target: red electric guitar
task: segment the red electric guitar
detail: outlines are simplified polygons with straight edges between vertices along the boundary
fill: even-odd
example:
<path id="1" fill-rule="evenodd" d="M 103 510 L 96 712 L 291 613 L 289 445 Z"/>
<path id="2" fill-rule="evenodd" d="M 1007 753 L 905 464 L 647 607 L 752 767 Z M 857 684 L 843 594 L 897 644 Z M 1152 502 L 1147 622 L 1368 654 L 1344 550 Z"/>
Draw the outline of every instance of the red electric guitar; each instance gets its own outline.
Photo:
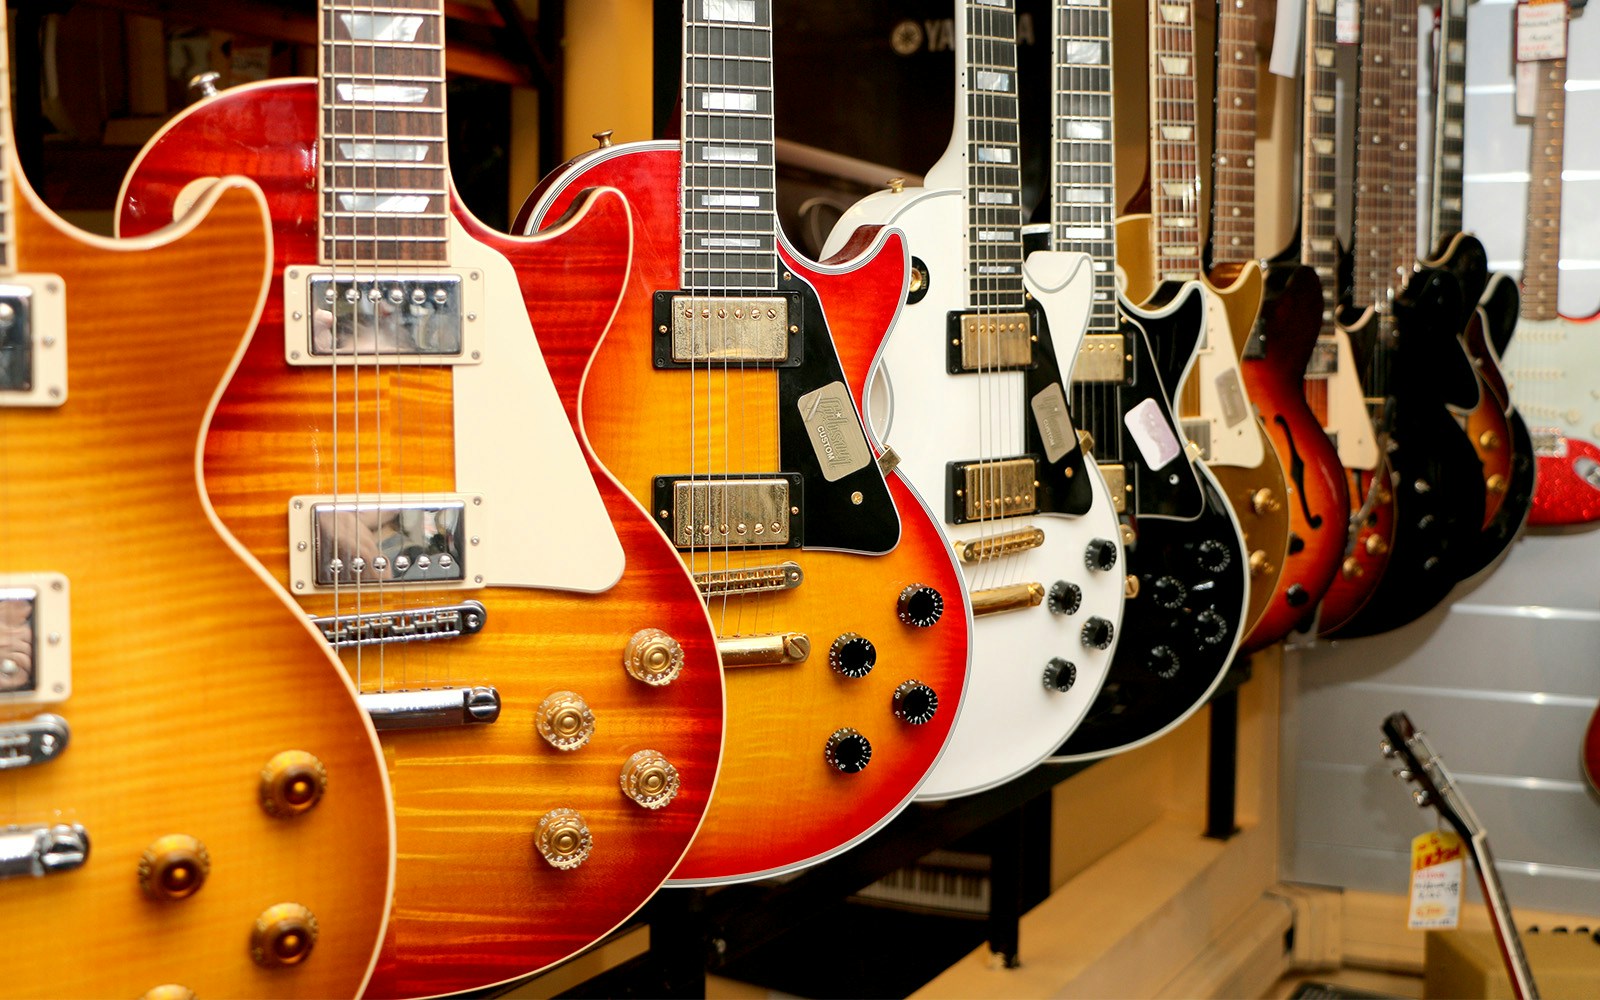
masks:
<path id="1" fill-rule="evenodd" d="M 456 201 L 446 167 L 443 0 L 339 1 L 321 5 L 321 78 L 247 85 L 193 106 L 153 139 L 136 162 L 122 197 L 121 233 L 143 233 L 170 220 L 206 175 L 239 172 L 262 184 L 274 219 L 275 283 L 263 316 L 217 409 L 203 458 L 208 489 L 222 520 L 295 595 L 340 655 L 380 733 L 395 795 L 398 862 L 392 917 L 368 997 L 433 995 L 483 987 L 536 971 L 581 950 L 626 919 L 674 869 L 703 817 L 719 762 L 723 691 L 712 631 L 698 594 L 659 530 L 573 433 L 588 355 L 614 313 L 636 236 L 625 202 L 615 191 L 595 192 L 540 238 L 509 238 L 485 229 Z"/>

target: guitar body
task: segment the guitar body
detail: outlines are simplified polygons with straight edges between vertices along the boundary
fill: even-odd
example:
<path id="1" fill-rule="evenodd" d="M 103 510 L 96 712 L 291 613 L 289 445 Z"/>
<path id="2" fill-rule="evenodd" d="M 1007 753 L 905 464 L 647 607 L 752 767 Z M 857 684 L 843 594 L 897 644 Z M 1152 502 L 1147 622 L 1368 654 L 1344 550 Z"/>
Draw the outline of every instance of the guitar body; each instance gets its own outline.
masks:
<path id="1" fill-rule="evenodd" d="M 830 384 L 861 385 L 866 371 L 844 369 L 832 343 L 864 344 L 849 355 L 858 366 L 872 354 L 899 307 L 905 288 L 907 256 L 899 235 L 880 233 L 863 254 L 847 261 L 814 266 L 780 242 L 784 287 L 803 298 L 802 365 L 786 368 L 696 363 L 692 368 L 655 368 L 654 295 L 680 289 L 682 226 L 678 143 L 654 142 L 608 147 L 582 156 L 545 182 L 524 207 L 517 228 L 537 232 L 590 186 L 616 187 L 627 194 L 638 236 L 629 286 L 609 333 L 594 357 L 581 408 L 582 425 L 596 453 L 624 486 L 659 515 L 673 511 L 652 502 L 656 476 L 715 482 L 745 474 L 800 474 L 805 500 L 802 547 L 680 547 L 680 554 L 697 573 L 737 573 L 794 561 L 804 581 L 790 589 L 712 597 L 712 620 L 724 640 L 796 633 L 808 638 L 810 663 L 727 667 L 726 754 L 716 794 L 694 845 L 673 879 L 682 884 L 711 884 L 775 875 L 826 859 L 867 837 L 908 803 L 944 749 L 966 684 L 970 619 L 950 549 L 920 499 L 897 474 L 884 478 L 872 460 L 831 482 L 822 475 L 816 444 L 798 424 L 801 398 Z M 869 640 L 877 650 L 876 668 L 856 679 L 828 668 L 829 650 L 849 632 Z M 854 729 L 871 743 L 870 765 L 850 774 L 830 766 L 823 749 L 840 729 Z M 911 679 L 934 689 L 938 711 L 925 723 L 910 724 L 891 713 L 894 692 Z M 913 627 L 896 612 L 900 595 L 918 585 L 942 595 L 944 613 L 929 627 Z M 852 401 L 844 418 L 859 428 Z"/>
<path id="2" fill-rule="evenodd" d="M 1126 548 L 1127 573 L 1134 578 L 1111 671 L 1087 717 L 1053 759 L 1077 760 L 1101 757 L 1143 745 L 1178 725 L 1204 704 L 1229 669 L 1240 641 L 1250 585 L 1239 520 L 1208 468 L 1182 454 L 1156 469 L 1143 457 L 1139 439 L 1149 432 L 1136 413 L 1158 407 L 1175 442 L 1179 439 L 1164 386 L 1179 383 L 1204 329 L 1204 293 L 1194 282 L 1179 286 L 1163 285 L 1143 308 L 1121 300 L 1125 340 L 1134 358 L 1129 381 L 1116 394 L 1096 385 L 1074 386 L 1074 418 L 1083 425 L 1101 428 L 1101 440 L 1115 428 L 1122 436 L 1118 449 L 1102 448 L 1102 454 L 1121 455 L 1130 485 L 1128 521 L 1136 540 Z"/>
<path id="3" fill-rule="evenodd" d="M 1336 448 L 1306 401 L 1304 378 L 1320 334 L 1324 304 L 1320 282 L 1314 270 L 1299 264 L 1278 262 L 1266 267 L 1260 319 L 1245 340 L 1240 363 L 1242 376 L 1288 479 L 1286 507 L 1290 522 L 1288 553 L 1280 581 L 1258 623 L 1245 638 L 1244 649 L 1261 649 L 1284 638 L 1308 618 L 1327 591 L 1344 558 L 1350 507 L 1350 489 Z M 1214 281 L 1228 283 L 1238 264 L 1217 267 Z M 1245 272 L 1258 265 L 1244 264 Z"/>
<path id="4" fill-rule="evenodd" d="M 53 759 L 0 771 L 0 826 L 82 824 L 90 844 L 82 868 L 0 880 L 0 904 L 16 931 L 32 939 L 0 961 L 5 993 L 15 996 L 136 996 L 162 984 L 181 984 L 200 996 L 325 997 L 360 995 L 383 933 L 394 860 L 387 787 L 376 741 L 348 682 L 304 620 L 219 526 L 198 482 L 198 446 L 214 399 L 259 308 L 270 253 L 260 194 L 234 177 L 209 191 L 176 227 L 137 241 L 120 243 L 72 231 L 43 206 L 14 170 L 15 275 L 4 280 L 35 287 L 33 317 L 49 350 L 68 350 L 62 405 L 19 408 L 0 403 L 0 448 L 8 538 L 0 564 L 6 599 L 6 666 L 15 666 L 19 640 L 42 688 L 53 664 L 70 663 L 70 692 L 26 703 L 30 678 L 7 669 L 0 724 L 21 724 L 46 711 L 67 720 L 71 740 Z M 150 898 L 140 889 L 141 856 L 171 834 L 193 837 L 209 857 L 209 875 L 185 898 Z M 285 750 L 313 754 L 326 769 L 327 792 L 304 813 L 274 817 L 261 806 L 263 769 Z M 267 969 L 251 961 L 252 927 L 271 908 L 288 902 L 308 909 L 320 932 L 299 963 Z M 175 893 L 192 884 L 196 864 L 160 849 L 150 855 L 152 889 L 169 863 Z M 14 614 L 21 586 L 38 591 L 31 623 Z M 65 325 L 50 326 L 48 302 L 65 300 Z M 7 763 L 21 759 L 21 747 L 7 738 Z M 45 947 L 46 933 L 66 944 Z"/>
<path id="5" fill-rule="evenodd" d="M 1583 755 L 1583 764 L 1585 776 L 1591 787 L 1600 792 L 1600 708 L 1591 718 L 1586 731 Z"/>
<path id="6" fill-rule="evenodd" d="M 501 698 L 497 722 L 387 731 L 381 737 L 395 795 L 400 862 L 389 932 L 369 996 L 437 995 L 497 983 L 541 969 L 590 945 L 632 914 L 675 868 L 701 820 L 718 768 L 722 691 L 714 640 L 697 594 L 654 524 L 579 446 L 565 414 L 576 411 L 583 365 L 613 313 L 629 264 L 632 222 L 622 199 L 603 191 L 545 238 L 523 241 L 489 233 L 456 204 L 450 265 L 485 288 L 482 308 L 492 322 L 482 365 L 353 365 L 305 367 L 285 363 L 284 295 L 274 293 L 220 405 L 206 444 L 205 468 L 212 499 L 224 521 L 278 579 L 296 581 L 305 611 L 323 615 L 362 611 L 448 606 L 466 597 L 483 604 L 482 630 L 457 637 L 344 648 L 340 657 L 361 691 L 492 686 Z M 307 81 L 276 81 L 229 91 L 189 109 L 147 146 L 125 185 L 122 231 L 144 230 L 165 216 L 194 175 L 234 169 L 259 178 L 271 204 L 278 278 L 317 262 L 317 87 Z M 484 519 L 467 523 L 495 550 L 462 557 L 485 571 L 485 585 L 462 591 L 415 584 L 346 585 L 344 597 L 307 588 L 284 529 L 295 496 L 332 494 L 377 496 L 388 490 L 420 497 L 457 492 L 483 495 Z M 680 790 L 666 806 L 649 810 L 624 797 L 618 782 L 625 763 L 640 750 L 657 750 L 676 768 Z M 682 648 L 683 673 L 664 687 L 645 684 L 623 669 L 629 639 L 646 627 L 664 629 Z M 567 752 L 540 738 L 535 721 L 543 700 L 562 690 L 578 693 L 596 720 L 590 742 Z M 539 821 L 556 809 L 576 809 L 592 836 L 593 852 L 575 868 L 557 869 L 535 848 Z M 535 570 L 515 560 L 519 541 L 536 542 Z M 503 478 L 523 468 L 536 473 L 532 486 Z"/>
<path id="7" fill-rule="evenodd" d="M 912 189 L 872 194 L 846 211 L 823 250 L 826 255 L 842 247 L 860 226 L 883 225 L 901 230 L 923 269 L 925 293 L 912 297 L 869 366 L 893 391 L 869 393 L 870 378 L 852 386 L 866 405 L 868 428 L 900 456 L 899 472 L 924 496 L 948 496 L 953 486 L 951 463 L 1033 456 L 1039 460 L 1041 510 L 1033 515 L 966 520 L 963 506 L 947 502 L 941 527 L 958 550 L 1032 528 L 1043 532 L 1036 547 L 994 558 L 961 563 L 969 596 L 1027 583 L 1060 590 L 1059 598 L 1005 612 L 978 616 L 973 624 L 972 685 L 948 749 L 918 798 L 946 798 L 983 791 L 1027 771 L 1065 742 L 1088 711 L 1109 669 L 1123 614 L 1124 557 L 1117 515 L 1099 469 L 1085 460 L 1075 437 L 1060 464 L 1050 462 L 1030 401 L 1053 386 L 1070 385 L 1070 365 L 1077 359 L 1092 296 L 1090 261 L 1085 255 L 1034 252 L 1024 266 L 1024 284 L 1039 307 L 1034 365 L 1027 370 L 950 373 L 947 343 L 952 314 L 973 312 L 964 249 L 967 202 L 964 191 L 952 188 Z M 1065 692 L 1049 686 L 1052 659 L 1072 663 L 1074 678 Z M 1092 617 L 1112 626 L 1105 649 L 1089 644 L 1083 633 Z M 1109 543 L 1113 568 L 1101 571 L 1087 558 L 1093 544 Z M 839 345 L 847 368 L 864 371 L 848 355 L 860 342 Z"/>
<path id="8" fill-rule="evenodd" d="M 1513 340 L 1506 324 L 1491 322 L 1488 334 L 1500 350 L 1508 380 L 1515 391 L 1517 410 L 1526 416 L 1536 449 L 1537 483 L 1527 523 L 1536 526 L 1576 525 L 1600 519 L 1600 403 L 1592 397 L 1590 380 L 1584 375 L 1600 363 L 1600 312 L 1581 320 L 1563 316 L 1551 321 L 1520 320 Z"/>
<path id="9" fill-rule="evenodd" d="M 1373 343 L 1366 384 L 1372 397 L 1387 398 L 1391 407 L 1389 445 L 1390 491 L 1395 506 L 1393 535 L 1380 572 L 1359 574 L 1351 581 L 1367 585 L 1372 592 L 1348 620 L 1331 623 L 1325 607 L 1321 633 L 1346 638 L 1381 633 L 1411 622 L 1436 606 L 1460 579 L 1467 553 L 1473 549 L 1482 530 L 1485 493 L 1479 460 L 1452 410 L 1474 406 L 1480 394 L 1477 380 L 1456 333 L 1466 325 L 1458 281 L 1445 270 L 1421 269 L 1392 303 L 1392 318 L 1366 312 L 1351 331 L 1352 339 Z M 1362 328 L 1376 322 L 1383 326 L 1377 332 Z"/>

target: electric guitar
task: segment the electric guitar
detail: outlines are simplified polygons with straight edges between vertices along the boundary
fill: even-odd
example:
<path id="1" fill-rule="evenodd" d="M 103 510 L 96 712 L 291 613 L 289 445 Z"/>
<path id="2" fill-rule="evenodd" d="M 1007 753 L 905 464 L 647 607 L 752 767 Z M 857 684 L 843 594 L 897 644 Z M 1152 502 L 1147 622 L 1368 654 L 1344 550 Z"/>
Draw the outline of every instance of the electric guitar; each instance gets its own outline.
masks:
<path id="1" fill-rule="evenodd" d="M 1088 328 L 1072 370 L 1071 411 L 1105 477 L 1125 530 L 1127 604 L 1122 632 L 1108 678 L 1088 716 L 1058 752 L 1056 760 L 1104 756 L 1145 743 L 1178 725 L 1207 700 L 1233 660 L 1248 605 L 1248 565 L 1239 524 L 1213 474 L 1187 452 L 1168 388 L 1180 385 L 1205 330 L 1206 308 L 1197 282 L 1165 282 L 1143 306 L 1132 305 L 1118 287 L 1114 149 L 1110 117 L 1112 82 L 1112 20 L 1109 0 L 1057 0 L 1053 9 L 1055 79 L 1050 225 L 1032 235 L 1053 250 L 1085 250 L 1091 260 L 1092 294 Z"/>
<path id="2" fill-rule="evenodd" d="M 1583 763 L 1585 776 L 1591 787 L 1600 792 L 1600 708 L 1598 708 L 1587 726 L 1583 756 Z"/>
<path id="3" fill-rule="evenodd" d="M 1394 774 L 1403 781 L 1416 784 L 1411 796 L 1420 808 L 1432 807 L 1461 838 L 1472 859 L 1492 919 L 1495 936 L 1508 971 L 1513 994 L 1520 1000 L 1537 1000 L 1539 995 L 1511 913 L 1510 906 L 1498 877 L 1487 835 L 1465 798 L 1456 787 L 1455 779 L 1428 741 L 1424 733 L 1416 729 L 1405 712 L 1397 712 L 1387 717 L 1381 727 L 1384 737 L 1381 746 L 1382 755 L 1401 764 Z"/>
<path id="4" fill-rule="evenodd" d="M 958 3 L 954 38 L 959 57 L 955 125 L 951 145 L 920 188 L 899 187 L 870 196 L 845 212 L 823 248 L 826 255 L 843 248 L 859 227 L 881 225 L 901 229 L 913 253 L 917 284 L 876 359 L 872 372 L 893 392 L 864 393 L 869 429 L 900 456 L 899 471 L 922 493 L 944 497 L 943 527 L 958 554 L 974 612 L 973 685 L 948 749 L 918 797 L 945 798 L 982 791 L 1030 769 L 1070 737 L 1097 694 L 1109 669 L 1122 620 L 1125 556 L 1116 512 L 1097 465 L 1086 461 L 1065 394 L 1087 322 L 1092 293 L 1091 262 L 1083 253 L 1037 252 L 1023 260 L 1015 14 L 1010 2 L 992 3 Z"/>
<path id="5" fill-rule="evenodd" d="M 1384 557 L 1380 572 L 1341 576 L 1324 601 L 1320 632 L 1347 638 L 1383 632 L 1411 621 L 1438 605 L 1462 575 L 1465 554 L 1475 548 L 1484 523 L 1485 492 L 1480 463 L 1453 411 L 1477 407 L 1481 397 L 1477 376 L 1456 334 L 1465 327 L 1469 310 L 1453 273 L 1416 264 L 1415 106 L 1416 10 L 1391 0 L 1366 0 L 1363 16 L 1355 221 L 1354 292 L 1341 323 L 1358 347 L 1366 395 L 1388 462 L 1387 474 L 1362 482 L 1360 511 L 1394 500 L 1393 537 L 1378 553 Z M 1366 524 L 1352 516 L 1352 548 L 1360 544 Z"/>
<path id="6" fill-rule="evenodd" d="M 525 205 L 517 226 L 532 233 L 552 224 L 582 191 L 600 185 L 626 191 L 640 236 L 629 284 L 612 327 L 594 357 L 579 415 L 598 456 L 653 513 L 693 572 L 710 609 L 727 677 L 727 755 L 707 818 L 673 882 L 705 885 L 775 875 L 819 862 L 862 840 L 908 804 L 946 745 L 966 684 L 971 617 L 951 550 L 917 495 L 898 474 L 886 477 L 865 436 L 853 393 L 906 295 L 908 263 L 903 237 L 887 230 L 868 231 L 822 265 L 801 259 L 778 230 L 775 212 L 771 0 L 691 0 L 685 5 L 682 141 L 604 146 L 577 159 L 544 182 Z"/>
<path id="7" fill-rule="evenodd" d="M 0 904 L 18 942 L 0 960 L 4 992 L 17 996 L 135 996 L 164 989 L 169 996 L 354 997 L 366 986 L 384 929 L 394 861 L 390 803 L 379 748 L 348 681 L 310 628 L 216 519 L 197 475 L 200 436 L 264 294 L 270 247 L 260 192 L 236 176 L 205 186 L 181 221 L 136 240 L 116 242 L 74 230 L 42 204 L 12 159 L 8 88 L 0 88 L 0 501 L 7 537 L 0 558 Z M 0 80 L 6 80 L 4 22 L 0 21 Z"/>
<path id="8" fill-rule="evenodd" d="M 1241 289 L 1253 286 L 1260 288 L 1259 319 L 1230 328 L 1239 349 L 1239 371 L 1288 479 L 1284 501 L 1290 527 L 1283 569 L 1259 619 L 1244 640 L 1244 649 L 1261 649 L 1281 640 L 1309 617 L 1332 581 L 1343 558 L 1349 503 L 1348 488 L 1335 446 L 1307 402 L 1303 382 L 1323 329 L 1324 295 L 1316 271 L 1287 255 L 1264 264 L 1255 258 L 1255 150 L 1257 74 L 1255 0 L 1219 3 L 1217 14 L 1218 50 L 1211 255 L 1208 285 L 1234 290 L 1227 303 L 1250 303 Z M 1253 594 L 1262 580 L 1252 577 Z"/>
<path id="9" fill-rule="evenodd" d="M 218 407 L 204 453 L 208 490 L 224 522 L 289 588 L 342 659 L 379 731 L 394 788 L 400 861 L 388 934 L 368 996 L 418 996 L 478 988 L 531 973 L 582 950 L 626 919 L 670 875 L 701 821 L 719 764 L 722 685 L 712 634 L 698 595 L 657 528 L 584 449 L 571 424 L 589 348 L 611 320 L 627 274 L 635 230 L 619 194 L 596 191 L 547 234 L 532 240 L 492 234 L 457 203 L 446 169 L 443 20 L 441 0 L 387 0 L 381 5 L 325 2 L 321 10 L 321 78 L 242 86 L 192 106 L 149 143 L 124 186 L 120 228 L 141 233 L 171 217 L 202 177 L 220 170 L 250 174 L 265 188 L 273 220 L 276 279 L 263 316 Z"/>
<path id="10" fill-rule="evenodd" d="M 1566 60 L 1540 61 L 1531 134 L 1529 198 L 1518 337 L 1502 350 L 1519 409 L 1527 415 L 1537 458 L 1538 480 L 1528 523 L 1535 525 L 1568 525 L 1600 520 L 1600 402 L 1594 398 L 1592 373 L 1600 366 L 1600 338 L 1593 333 L 1600 311 L 1582 319 L 1564 316 L 1558 310 L 1560 234 L 1564 148 Z"/>

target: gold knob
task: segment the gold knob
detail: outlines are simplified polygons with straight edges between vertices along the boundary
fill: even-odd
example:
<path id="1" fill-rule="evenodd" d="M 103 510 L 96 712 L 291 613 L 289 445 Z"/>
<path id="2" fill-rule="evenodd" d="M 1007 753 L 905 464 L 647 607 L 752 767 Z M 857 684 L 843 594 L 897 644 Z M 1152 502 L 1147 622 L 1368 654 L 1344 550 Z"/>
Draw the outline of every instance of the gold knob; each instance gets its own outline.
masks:
<path id="1" fill-rule="evenodd" d="M 154 900 L 181 900 L 193 895 L 202 887 L 209 872 L 210 862 L 206 848 L 197 838 L 183 834 L 174 834 L 161 837 L 145 849 L 138 864 L 138 876 L 140 888 L 147 897 Z"/>
<path id="2" fill-rule="evenodd" d="M 647 809 L 659 809 L 670 803 L 679 791 L 680 781 L 676 768 L 658 751 L 648 749 L 635 752 L 623 766 L 620 777 L 621 790 L 630 799 Z"/>
<path id="3" fill-rule="evenodd" d="M 260 805 L 270 815 L 282 818 L 297 816 L 308 811 L 317 805 L 326 790 L 327 782 L 326 768 L 318 758 L 306 751 L 291 750 L 278 753 L 269 760 L 261 772 L 260 783 Z"/>
<path id="4" fill-rule="evenodd" d="M 905 187 L 905 177 L 890 177 L 887 183 L 892 192 L 898 194 L 903 192 Z"/>
<path id="5" fill-rule="evenodd" d="M 629 674 L 636 679 L 653 686 L 663 686 L 675 680 L 681 672 L 683 664 L 683 652 L 679 643 L 664 631 L 654 628 L 638 630 L 629 640 L 624 653 L 624 664 Z"/>
<path id="6" fill-rule="evenodd" d="M 1253 575 L 1270 574 L 1274 568 L 1264 550 L 1257 549 L 1251 552 L 1248 560 L 1250 571 Z"/>
<path id="7" fill-rule="evenodd" d="M 548 863 L 557 869 L 568 870 L 579 867 L 592 851 L 592 837 L 582 817 L 575 809 L 559 808 L 546 813 L 540 820 L 536 829 L 535 838 L 538 849 Z"/>
<path id="8" fill-rule="evenodd" d="M 558 750 L 569 751 L 581 748 L 589 742 L 595 732 L 595 717 L 583 698 L 571 691 L 558 691 L 545 698 L 536 711 L 536 727 L 539 733 L 547 742 Z"/>
<path id="9" fill-rule="evenodd" d="M 1501 494 L 1506 492 L 1508 484 L 1505 476 L 1498 474 L 1492 474 L 1486 482 L 1487 489 L 1490 493 Z"/>
<path id="10" fill-rule="evenodd" d="M 927 275 L 925 270 L 920 266 L 914 263 L 910 269 L 910 275 L 908 283 L 908 293 L 917 293 L 921 291 L 926 287 L 927 281 Z"/>
<path id="11" fill-rule="evenodd" d="M 1377 534 L 1373 534 L 1368 536 L 1365 542 L 1365 548 L 1368 554 L 1374 556 L 1379 556 L 1384 554 L 1388 551 L 1388 547 L 1387 543 L 1383 537 Z"/>
<path id="12" fill-rule="evenodd" d="M 1250 499 L 1251 507 L 1254 513 L 1259 516 L 1274 512 L 1281 508 L 1280 502 L 1270 488 L 1261 488 L 1254 492 Z"/>
<path id="13" fill-rule="evenodd" d="M 593 133 L 592 136 L 598 143 L 598 148 L 606 148 L 613 145 L 611 137 L 613 134 L 614 130 L 607 129 L 599 132 Z"/>
<path id="14" fill-rule="evenodd" d="M 141 1000 L 197 1000 L 197 995 L 190 989 L 182 985 L 169 983 L 156 986 L 142 995 Z"/>
<path id="15" fill-rule="evenodd" d="M 309 956 L 318 938 L 318 925 L 315 916 L 303 905 L 291 902 L 277 904 L 267 909 L 256 919 L 251 936 L 251 958 L 257 964 L 266 968 L 297 965 Z"/>
<path id="16" fill-rule="evenodd" d="M 1135 574 L 1127 574 L 1125 578 L 1125 599 L 1132 599 L 1137 598 L 1140 592 L 1140 580 Z"/>
<path id="17" fill-rule="evenodd" d="M 1137 542 L 1137 537 L 1136 533 L 1132 527 L 1124 522 L 1119 525 L 1120 532 L 1123 542 L 1125 548 L 1133 546 Z"/>
<path id="18" fill-rule="evenodd" d="M 1487 450 L 1496 450 L 1500 445 L 1500 439 L 1494 431 L 1490 430 L 1482 433 L 1478 438 L 1480 446 Z"/>
<path id="19" fill-rule="evenodd" d="M 1347 579 L 1352 579 L 1364 575 L 1364 570 L 1356 558 L 1352 556 L 1346 558 L 1343 562 L 1341 569 L 1343 576 Z"/>

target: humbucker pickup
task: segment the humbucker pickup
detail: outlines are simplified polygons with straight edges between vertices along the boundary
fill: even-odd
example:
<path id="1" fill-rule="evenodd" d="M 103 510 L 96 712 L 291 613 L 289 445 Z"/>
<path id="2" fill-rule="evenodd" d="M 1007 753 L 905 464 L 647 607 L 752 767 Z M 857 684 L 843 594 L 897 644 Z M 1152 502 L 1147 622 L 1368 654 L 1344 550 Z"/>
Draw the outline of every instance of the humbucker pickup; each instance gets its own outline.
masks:
<path id="1" fill-rule="evenodd" d="M 663 529 L 679 550 L 735 548 L 766 548 L 799 547 L 803 540 L 803 516 L 802 477 L 797 474 L 706 476 L 656 476 L 653 481 L 652 506 Z"/>
<path id="2" fill-rule="evenodd" d="M 292 365 L 453 365 L 482 363 L 484 355 L 484 275 L 471 269 L 463 273 L 439 272 L 341 273 L 304 266 L 290 267 L 284 271 L 285 358 Z"/>
<path id="3" fill-rule="evenodd" d="M 0 704 L 38 704 L 64 701 L 71 693 L 70 611 L 67 578 L 59 574 L 0 574 Z"/>
<path id="4" fill-rule="evenodd" d="M 973 312 L 951 311 L 948 320 L 947 372 L 952 375 L 1001 371 L 1018 371 L 1030 368 L 1036 363 L 1035 352 L 1037 337 L 1031 314 L 1025 311 L 1003 312 Z"/>
<path id="5" fill-rule="evenodd" d="M 291 498 L 289 509 L 290 569 L 293 592 L 302 593 L 362 585 L 418 584 L 439 588 L 483 587 L 483 573 L 470 565 L 473 550 L 486 551 L 485 528 L 489 522 L 483 496 L 468 494 L 432 494 L 399 498 L 375 497 L 358 501 L 328 496 L 299 496 Z"/>
<path id="6" fill-rule="evenodd" d="M 67 363 L 64 283 L 60 276 L 52 274 L 12 275 L 0 284 L 0 406 L 19 407 L 56 407 L 65 403 L 67 391 Z"/>
<path id="7" fill-rule="evenodd" d="M 1082 340 L 1072 372 L 1072 382 L 1077 383 L 1126 383 L 1129 378 L 1129 367 L 1132 363 L 1133 357 L 1121 333 L 1107 334 L 1088 334 Z"/>
<path id="8" fill-rule="evenodd" d="M 1039 461 L 1030 455 L 1006 459 L 947 463 L 946 520 L 950 525 L 1032 514 L 1038 510 Z"/>
<path id="9" fill-rule="evenodd" d="M 1320 335 L 1316 342 L 1305 373 L 1305 379 L 1327 379 L 1339 372 L 1339 345 L 1336 336 Z"/>
<path id="10" fill-rule="evenodd" d="M 654 295 L 653 322 L 653 364 L 656 369 L 680 369 L 708 363 L 745 364 L 761 367 L 799 367 L 803 360 L 803 300 L 800 293 L 775 291 L 752 294 L 701 295 L 682 291 L 659 291 Z"/>

